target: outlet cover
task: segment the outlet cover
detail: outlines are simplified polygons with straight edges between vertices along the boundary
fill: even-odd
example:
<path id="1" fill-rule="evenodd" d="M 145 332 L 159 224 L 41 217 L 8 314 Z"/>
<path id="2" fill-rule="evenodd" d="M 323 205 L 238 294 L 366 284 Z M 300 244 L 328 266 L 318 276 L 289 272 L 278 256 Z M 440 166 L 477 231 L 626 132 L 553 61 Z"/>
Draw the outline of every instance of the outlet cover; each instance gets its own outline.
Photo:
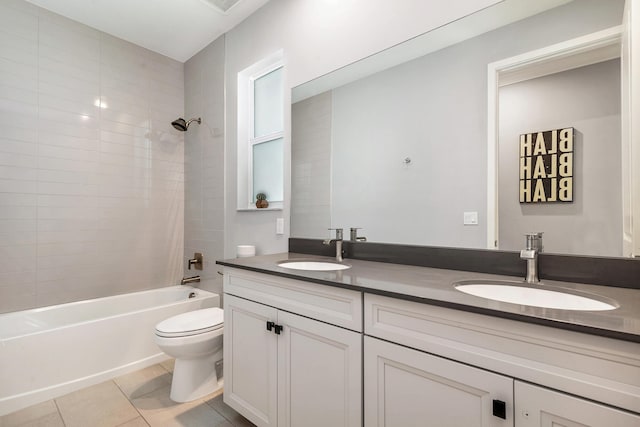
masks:
<path id="1" fill-rule="evenodd" d="M 478 225 L 478 212 L 464 212 L 464 225 Z"/>

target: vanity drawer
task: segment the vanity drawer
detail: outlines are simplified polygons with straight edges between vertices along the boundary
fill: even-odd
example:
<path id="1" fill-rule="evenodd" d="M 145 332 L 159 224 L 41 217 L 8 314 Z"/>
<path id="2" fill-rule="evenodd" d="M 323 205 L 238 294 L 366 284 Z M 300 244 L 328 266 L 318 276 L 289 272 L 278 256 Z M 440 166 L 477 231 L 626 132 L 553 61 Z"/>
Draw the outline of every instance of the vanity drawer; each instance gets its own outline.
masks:
<path id="1" fill-rule="evenodd" d="M 362 332 L 362 296 L 361 292 L 280 277 L 272 275 L 251 272 L 244 270 L 224 267 L 224 293 L 233 295 L 331 324 L 343 327 L 358 332 Z"/>

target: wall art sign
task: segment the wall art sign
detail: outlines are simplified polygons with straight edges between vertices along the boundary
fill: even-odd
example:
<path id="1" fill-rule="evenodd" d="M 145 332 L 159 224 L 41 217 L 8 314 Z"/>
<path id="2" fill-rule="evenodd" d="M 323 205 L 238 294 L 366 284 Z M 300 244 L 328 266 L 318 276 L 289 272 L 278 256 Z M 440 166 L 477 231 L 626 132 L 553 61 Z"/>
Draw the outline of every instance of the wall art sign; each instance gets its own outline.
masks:
<path id="1" fill-rule="evenodd" d="M 520 203 L 573 202 L 573 194 L 574 127 L 524 134 L 520 135 L 519 198 Z"/>

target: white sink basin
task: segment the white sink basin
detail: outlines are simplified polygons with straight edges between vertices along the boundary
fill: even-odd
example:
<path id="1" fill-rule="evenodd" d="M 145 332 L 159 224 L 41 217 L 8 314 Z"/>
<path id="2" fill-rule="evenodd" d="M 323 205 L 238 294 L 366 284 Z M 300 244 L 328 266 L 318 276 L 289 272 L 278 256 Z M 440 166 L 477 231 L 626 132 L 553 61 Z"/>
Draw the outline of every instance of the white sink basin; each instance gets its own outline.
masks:
<path id="1" fill-rule="evenodd" d="M 508 282 L 475 280 L 477 281 L 461 281 L 454 285 L 457 290 L 472 295 L 488 299 L 522 305 L 555 309 L 589 311 L 603 311 L 616 309 L 618 305 L 612 300 L 600 296 L 572 290 L 565 291 L 552 289 L 543 285 L 529 285 L 517 282 Z"/>
<path id="2" fill-rule="evenodd" d="M 302 261 L 283 261 L 278 263 L 279 266 L 284 268 L 296 270 L 317 271 L 331 271 L 344 270 L 350 268 L 351 266 L 346 264 L 342 264 L 337 262 L 333 262 L 301 260 Z"/>

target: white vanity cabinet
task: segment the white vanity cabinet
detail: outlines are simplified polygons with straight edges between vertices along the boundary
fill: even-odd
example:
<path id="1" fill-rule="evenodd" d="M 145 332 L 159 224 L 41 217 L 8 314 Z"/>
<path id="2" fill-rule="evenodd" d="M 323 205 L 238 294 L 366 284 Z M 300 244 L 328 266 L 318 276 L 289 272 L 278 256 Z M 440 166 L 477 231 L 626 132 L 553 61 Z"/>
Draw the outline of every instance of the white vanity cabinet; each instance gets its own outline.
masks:
<path id="1" fill-rule="evenodd" d="M 408 427 L 430 426 L 439 427 L 502 427 L 513 426 L 513 382 L 511 378 L 496 374 L 398 345 L 365 336 L 364 354 L 365 426 Z"/>
<path id="2" fill-rule="evenodd" d="M 364 357 L 365 427 L 435 426 L 440 427 L 501 426 L 530 427 L 640 427 L 640 344 L 611 339 L 381 296 L 365 294 L 364 323 L 365 334 Z M 493 411 L 502 407 L 501 401 L 505 403 L 505 419 L 495 416 Z"/>
<path id="3" fill-rule="evenodd" d="M 225 382 L 224 401 L 258 426 L 362 426 L 362 293 L 226 268 L 224 283 L 225 332 L 224 337 Z"/>

